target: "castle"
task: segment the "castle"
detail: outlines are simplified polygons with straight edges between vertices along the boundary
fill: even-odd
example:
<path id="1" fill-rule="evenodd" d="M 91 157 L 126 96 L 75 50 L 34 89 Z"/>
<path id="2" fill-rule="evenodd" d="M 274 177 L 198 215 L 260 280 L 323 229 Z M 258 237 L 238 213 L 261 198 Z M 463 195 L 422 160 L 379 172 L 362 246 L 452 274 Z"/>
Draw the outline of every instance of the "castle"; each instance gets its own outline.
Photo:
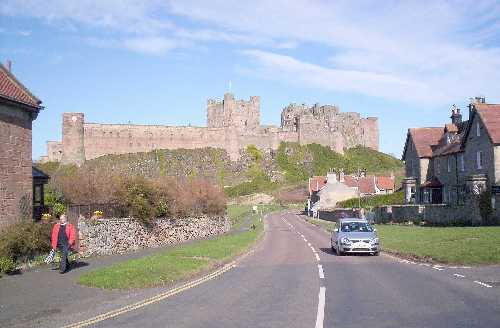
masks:
<path id="1" fill-rule="evenodd" d="M 62 142 L 54 141 L 47 141 L 47 155 L 41 157 L 40 162 L 55 161 L 65 164 L 74 164 L 81 165 L 84 161 L 108 154 L 119 154 L 151 151 L 155 149 L 175 149 L 182 148 L 191 149 L 209 147 L 225 149 L 232 160 L 237 160 L 246 146 L 253 145 L 262 150 L 277 149 L 281 141 L 296 142 L 302 145 L 316 143 L 327 146 L 342 154 L 343 149 L 361 145 L 378 150 L 379 142 L 378 119 L 373 117 L 361 118 L 359 113 L 349 112 L 341 113 L 338 107 L 329 105 L 308 107 L 304 105 L 291 104 L 283 109 L 281 115 L 281 127 L 260 125 L 260 97 L 252 96 L 248 101 L 235 99 L 231 93 L 226 93 L 222 101 L 209 99 L 207 103 L 207 127 L 89 123 L 85 122 L 83 113 L 63 113 Z"/>

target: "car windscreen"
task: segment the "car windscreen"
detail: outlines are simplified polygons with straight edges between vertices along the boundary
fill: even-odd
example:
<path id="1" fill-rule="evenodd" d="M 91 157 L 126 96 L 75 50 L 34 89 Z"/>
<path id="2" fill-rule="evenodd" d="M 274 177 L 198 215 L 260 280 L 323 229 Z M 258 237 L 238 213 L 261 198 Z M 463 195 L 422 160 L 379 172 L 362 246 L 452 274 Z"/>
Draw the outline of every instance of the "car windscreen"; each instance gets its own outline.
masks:
<path id="1" fill-rule="evenodd" d="M 372 232 L 374 228 L 370 225 L 364 222 L 345 222 L 347 223 L 342 223 L 341 231 L 344 232 Z"/>

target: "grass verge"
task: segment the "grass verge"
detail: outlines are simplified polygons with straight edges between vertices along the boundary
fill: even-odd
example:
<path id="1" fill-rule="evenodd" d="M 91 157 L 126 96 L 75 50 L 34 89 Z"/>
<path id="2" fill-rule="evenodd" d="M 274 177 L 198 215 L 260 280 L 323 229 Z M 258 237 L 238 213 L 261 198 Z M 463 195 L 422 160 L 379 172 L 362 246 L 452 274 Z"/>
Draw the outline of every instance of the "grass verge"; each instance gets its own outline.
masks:
<path id="1" fill-rule="evenodd" d="M 313 218 L 307 217 L 306 220 L 308 222 L 315 225 L 320 227 L 329 232 L 332 232 L 336 224 L 335 222 L 328 221 L 320 219 Z"/>
<path id="2" fill-rule="evenodd" d="M 500 227 L 426 227 L 391 225 L 377 225 L 377 230 L 381 241 L 382 249 L 397 254 L 432 261 L 467 265 L 490 264 L 500 264 Z"/>
<path id="3" fill-rule="evenodd" d="M 263 232 L 262 215 L 282 208 L 276 205 L 258 206 L 262 213 L 252 214 L 250 206 L 234 205 L 227 209 L 232 221 L 241 225 L 243 221 L 248 222 L 244 218 L 250 216 L 250 228 L 240 233 L 223 235 L 209 240 L 204 240 L 180 246 L 137 259 L 124 261 L 110 266 L 94 270 L 84 274 L 79 277 L 78 283 L 87 286 L 108 289 L 123 289 L 152 287 L 171 283 L 185 279 L 204 271 L 211 269 L 230 259 L 242 253 L 252 246 Z"/>
<path id="4" fill-rule="evenodd" d="M 382 250 L 397 255 L 425 261 L 453 264 L 472 265 L 500 264 L 500 227 L 428 227 L 393 225 L 375 225 L 381 242 Z M 332 232 L 335 226 L 334 222 L 307 217 L 306 221 L 321 227 L 328 232 Z"/>

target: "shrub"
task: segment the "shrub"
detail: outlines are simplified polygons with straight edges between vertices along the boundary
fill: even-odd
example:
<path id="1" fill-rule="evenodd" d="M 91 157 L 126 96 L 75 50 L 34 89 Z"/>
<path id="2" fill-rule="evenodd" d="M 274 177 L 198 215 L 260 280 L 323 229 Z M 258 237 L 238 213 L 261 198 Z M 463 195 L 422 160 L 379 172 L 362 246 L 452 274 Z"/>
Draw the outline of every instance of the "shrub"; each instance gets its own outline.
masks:
<path id="1" fill-rule="evenodd" d="M 10 226 L 5 230 L 3 232 L 0 238 L 0 257 L 4 257 L 12 259 L 14 261 L 25 259 L 30 259 L 41 253 L 45 253 L 51 249 L 50 242 L 51 225 L 42 223 L 28 222 L 21 222 Z"/>
<path id="2" fill-rule="evenodd" d="M 377 195 L 361 198 L 361 201 L 357 198 L 353 198 L 337 203 L 337 207 L 344 208 L 357 208 L 360 202 L 362 208 L 372 208 L 377 206 L 390 205 L 398 205 L 404 203 L 404 191 L 398 191 L 391 194 Z"/>
<path id="3" fill-rule="evenodd" d="M 10 273 L 14 271 L 16 266 L 15 267 L 15 263 L 11 258 L 3 256 L 1 256 L 0 259 L 0 275 L 3 273 Z"/>

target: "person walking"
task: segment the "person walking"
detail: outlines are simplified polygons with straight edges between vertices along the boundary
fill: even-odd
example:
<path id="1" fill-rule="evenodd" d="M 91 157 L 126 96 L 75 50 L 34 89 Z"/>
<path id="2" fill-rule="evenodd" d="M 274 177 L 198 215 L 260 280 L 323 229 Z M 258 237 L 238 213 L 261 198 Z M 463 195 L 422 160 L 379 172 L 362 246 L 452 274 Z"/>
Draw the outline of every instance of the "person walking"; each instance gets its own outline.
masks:
<path id="1" fill-rule="evenodd" d="M 51 245 L 54 252 L 57 248 L 61 253 L 60 268 L 60 274 L 65 273 L 69 268 L 68 254 L 70 249 L 74 248 L 76 239 L 75 238 L 76 233 L 73 225 L 67 222 L 66 214 L 62 214 L 60 218 L 58 223 L 53 226 L 51 237 Z"/>

